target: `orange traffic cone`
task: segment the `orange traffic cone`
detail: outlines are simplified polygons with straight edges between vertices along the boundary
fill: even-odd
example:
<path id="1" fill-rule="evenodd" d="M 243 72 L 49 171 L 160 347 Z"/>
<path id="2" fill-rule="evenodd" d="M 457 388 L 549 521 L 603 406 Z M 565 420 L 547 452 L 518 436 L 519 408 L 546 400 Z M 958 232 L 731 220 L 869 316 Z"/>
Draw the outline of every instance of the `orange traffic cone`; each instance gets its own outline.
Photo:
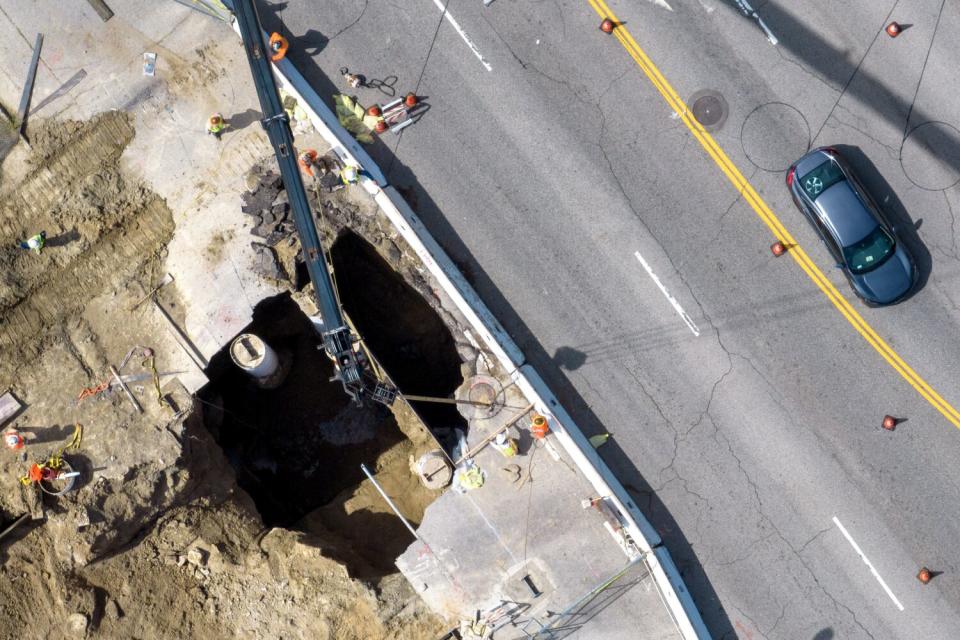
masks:
<path id="1" fill-rule="evenodd" d="M 608 34 L 612 33 L 616 25 L 611 19 L 605 18 L 601 23 L 600 30 Z"/>
<path id="2" fill-rule="evenodd" d="M 902 32 L 902 28 L 897 22 L 893 21 L 885 28 L 886 33 L 892 38 L 896 37 Z"/>
<path id="3" fill-rule="evenodd" d="M 549 431 L 549 426 L 545 417 L 536 413 L 532 419 L 531 428 L 531 435 L 537 439 L 544 439 Z"/>
<path id="4" fill-rule="evenodd" d="M 405 106 L 409 108 L 415 107 L 418 103 L 418 98 L 414 93 L 410 93 L 406 95 L 404 102 Z"/>
<path id="5" fill-rule="evenodd" d="M 784 254 L 787 250 L 785 245 L 779 241 L 775 241 L 770 247 L 771 252 L 774 256 L 778 257 Z"/>
<path id="6" fill-rule="evenodd" d="M 922 567 L 919 572 L 917 576 L 918 580 L 923 584 L 928 584 L 932 580 L 933 576 L 932 572 L 926 567 Z"/>
<path id="7" fill-rule="evenodd" d="M 882 427 L 887 430 L 892 431 L 894 430 L 897 424 L 897 419 L 889 415 L 885 415 L 882 422 Z"/>
<path id="8" fill-rule="evenodd" d="M 381 119 L 377 122 L 375 126 L 375 131 L 378 133 L 382 133 L 384 132 L 389 128 L 385 121 Z"/>

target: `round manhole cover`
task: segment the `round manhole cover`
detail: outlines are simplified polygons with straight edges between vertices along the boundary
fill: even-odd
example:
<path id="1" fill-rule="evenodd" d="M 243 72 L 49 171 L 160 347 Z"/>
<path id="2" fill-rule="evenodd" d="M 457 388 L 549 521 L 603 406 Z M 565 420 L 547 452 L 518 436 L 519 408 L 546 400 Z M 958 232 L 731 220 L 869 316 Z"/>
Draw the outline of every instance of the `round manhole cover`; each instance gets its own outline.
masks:
<path id="1" fill-rule="evenodd" d="M 468 394 L 468 399 L 474 403 L 486 405 L 491 405 L 495 402 L 497 393 L 493 386 L 489 383 L 485 381 L 480 381 L 470 387 Z"/>
<path id="2" fill-rule="evenodd" d="M 761 105 L 754 109 L 746 118 L 741 128 L 741 140 L 743 151 L 752 164 L 762 170 L 774 172 L 785 171 L 796 160 L 803 156 L 809 150 L 811 139 L 809 125 L 801 112 L 794 107 L 784 103 L 775 102 Z"/>
<path id="3" fill-rule="evenodd" d="M 465 385 L 460 387 L 457 394 L 459 400 L 461 400 L 460 413 L 469 419 L 487 419 L 496 415 L 503 409 L 503 387 L 497 379 L 489 376 L 477 375 L 469 379 Z"/>
<path id="4" fill-rule="evenodd" d="M 724 98 L 719 92 L 712 90 L 701 90 L 692 95 L 689 102 L 691 112 L 697 121 L 708 131 L 715 131 L 721 128 L 727 119 L 728 111 L 728 106 Z"/>
<path id="5" fill-rule="evenodd" d="M 905 174 L 912 183 L 925 190 L 938 191 L 947 189 L 960 182 L 960 130 L 944 122 L 927 122 L 914 127 L 908 134 L 901 146 L 900 155 L 900 163 Z"/>

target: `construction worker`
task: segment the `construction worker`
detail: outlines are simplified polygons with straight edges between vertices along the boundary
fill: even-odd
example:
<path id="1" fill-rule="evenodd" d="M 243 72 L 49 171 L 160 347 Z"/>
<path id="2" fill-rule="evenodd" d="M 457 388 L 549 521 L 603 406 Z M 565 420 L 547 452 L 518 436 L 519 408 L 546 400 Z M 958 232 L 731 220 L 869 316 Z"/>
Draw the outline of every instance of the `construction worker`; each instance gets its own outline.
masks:
<path id="1" fill-rule="evenodd" d="M 228 125 L 221 114 L 215 113 L 208 119 L 207 130 L 208 134 L 212 134 L 219 140 L 223 131 Z"/>
<path id="2" fill-rule="evenodd" d="M 345 185 L 357 184 L 359 180 L 359 170 L 356 166 L 348 165 L 341 170 L 340 175 L 341 179 Z"/>
<path id="3" fill-rule="evenodd" d="M 46 231 L 41 231 L 40 233 L 33 236 L 26 240 L 26 241 L 19 244 L 20 248 L 26 250 L 31 250 L 39 255 L 45 245 L 46 237 Z"/>
<path id="4" fill-rule="evenodd" d="M 309 176 L 314 177 L 314 169 L 317 168 L 317 160 L 318 154 L 315 150 L 309 149 L 300 153 L 298 157 L 298 164 Z"/>
<path id="5" fill-rule="evenodd" d="M 279 33 L 273 32 L 270 37 L 269 44 L 272 53 L 271 56 L 271 61 L 276 62 L 283 59 L 285 56 L 289 46 L 287 39 L 280 35 Z"/>
<path id="6" fill-rule="evenodd" d="M 11 428 L 3 434 L 4 443 L 10 450 L 19 451 L 25 447 L 25 440 L 21 434 L 16 430 Z"/>

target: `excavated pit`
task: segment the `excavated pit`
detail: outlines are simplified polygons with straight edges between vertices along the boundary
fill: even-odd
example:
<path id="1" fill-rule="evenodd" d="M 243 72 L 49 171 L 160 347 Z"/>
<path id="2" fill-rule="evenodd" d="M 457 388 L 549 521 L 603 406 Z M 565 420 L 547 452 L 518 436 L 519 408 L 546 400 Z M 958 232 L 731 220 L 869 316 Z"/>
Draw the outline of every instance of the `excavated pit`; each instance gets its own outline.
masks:
<path id="1" fill-rule="evenodd" d="M 330 250 L 342 304 L 368 346 L 391 377 L 401 393 L 439 398 L 452 398 L 455 390 L 462 382 L 461 359 L 457 352 L 453 336 L 437 314 L 416 290 L 411 287 L 377 252 L 365 239 L 350 231 L 341 233 Z M 438 440 L 450 451 L 456 439 L 455 430 L 467 431 L 467 423 L 454 404 L 414 402 L 416 410 Z"/>
<path id="2" fill-rule="evenodd" d="M 395 572 L 394 560 L 412 541 L 411 535 L 362 473 L 360 465 L 365 463 L 414 527 L 437 494 L 424 488 L 410 469 L 410 462 L 440 444 L 452 448 L 458 430 L 466 432 L 466 422 L 452 404 L 417 403 L 417 417 L 398 401 L 393 410 L 368 400 L 362 407 L 354 404 L 337 381 L 329 381 L 334 372 L 314 325 L 288 293 L 261 302 L 254 311 L 253 321 L 242 331 L 262 338 L 279 356 L 282 365 L 289 368 L 280 387 L 266 390 L 231 360 L 228 344 L 212 359 L 207 373 L 211 381 L 201 394 L 207 426 L 234 469 L 239 486 L 251 496 L 266 526 L 296 529 L 315 534 L 332 546 L 324 551 L 346 565 L 353 576 L 375 582 Z M 331 253 L 342 304 L 370 351 L 402 393 L 449 399 L 462 381 L 460 360 L 451 332 L 425 300 L 360 236 L 347 230 L 334 243 Z"/>
<path id="3" fill-rule="evenodd" d="M 388 408 L 369 403 L 360 408 L 351 402 L 338 382 L 330 382 L 334 368 L 322 349 L 321 339 L 308 318 L 288 295 L 281 295 L 258 304 L 252 322 L 243 332 L 257 335 L 276 351 L 289 370 L 283 383 L 277 389 L 264 389 L 233 363 L 226 348 L 212 358 L 208 372 L 211 382 L 203 391 L 203 400 L 208 408 L 206 423 L 236 472 L 238 484 L 253 497 L 265 525 L 289 528 L 308 513 L 332 501 L 340 492 L 359 484 L 364 477 L 359 464 L 371 465 L 379 456 L 406 438 Z"/>

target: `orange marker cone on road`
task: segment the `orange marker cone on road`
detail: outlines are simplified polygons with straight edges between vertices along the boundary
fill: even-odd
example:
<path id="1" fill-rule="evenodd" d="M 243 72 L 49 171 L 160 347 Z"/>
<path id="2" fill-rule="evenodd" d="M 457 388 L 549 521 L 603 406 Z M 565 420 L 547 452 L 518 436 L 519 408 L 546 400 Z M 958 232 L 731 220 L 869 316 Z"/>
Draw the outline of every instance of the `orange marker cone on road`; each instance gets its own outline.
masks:
<path id="1" fill-rule="evenodd" d="M 615 23 L 609 18 L 605 18 L 601 23 L 600 30 L 608 34 L 612 33 L 615 27 Z"/>
<path id="2" fill-rule="evenodd" d="M 406 95 L 404 102 L 405 106 L 409 108 L 415 107 L 418 103 L 418 98 L 414 93 L 410 93 Z"/>
<path id="3" fill-rule="evenodd" d="M 886 33 L 892 38 L 896 37 L 902 32 L 902 28 L 897 22 L 893 21 L 885 28 Z"/>
<path id="4" fill-rule="evenodd" d="M 770 247 L 771 252 L 774 256 L 778 257 L 784 254 L 787 250 L 785 245 L 782 242 L 778 241 L 773 243 Z"/>
<path id="5" fill-rule="evenodd" d="M 918 580 L 923 584 L 928 584 L 932 580 L 933 576 L 932 572 L 926 567 L 922 567 L 919 572 L 917 576 Z"/>
<path id="6" fill-rule="evenodd" d="M 882 427 L 887 430 L 892 431 L 894 430 L 897 424 L 897 419 L 889 415 L 885 415 L 882 422 Z"/>

